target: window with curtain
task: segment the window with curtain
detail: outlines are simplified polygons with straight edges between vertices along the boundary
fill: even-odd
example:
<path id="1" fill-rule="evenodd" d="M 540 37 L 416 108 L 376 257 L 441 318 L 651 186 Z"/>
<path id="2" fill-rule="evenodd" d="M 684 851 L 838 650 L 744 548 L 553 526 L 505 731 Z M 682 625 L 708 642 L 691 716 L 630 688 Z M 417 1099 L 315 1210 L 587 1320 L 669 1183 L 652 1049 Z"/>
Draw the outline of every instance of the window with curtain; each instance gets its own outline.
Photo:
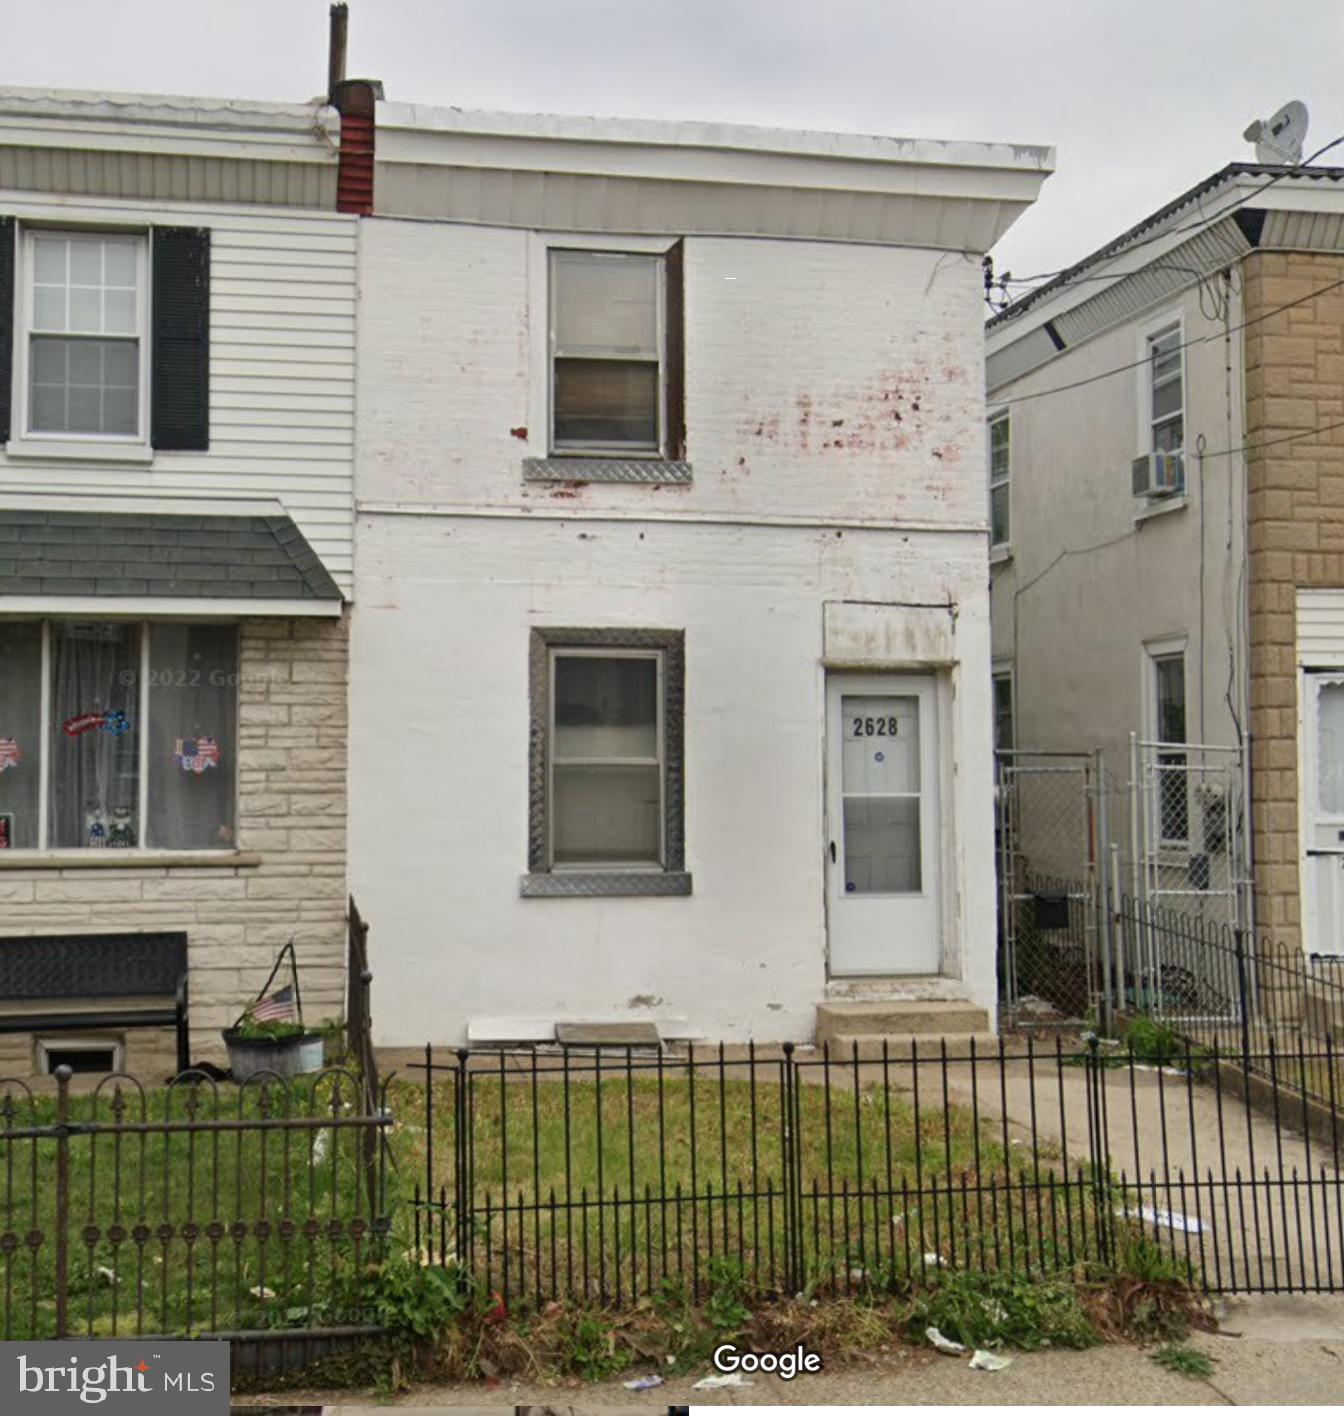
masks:
<path id="1" fill-rule="evenodd" d="M 33 849 L 39 844 L 40 777 L 42 625 L 38 622 L 0 621 L 0 849 Z"/>
<path id="2" fill-rule="evenodd" d="M 155 624 L 150 632 L 148 832 L 151 841 L 168 842 L 181 849 L 231 848 L 234 842 L 235 775 L 232 769 L 232 748 L 236 741 L 237 695 L 237 632 L 231 625 Z M 229 745 L 229 764 L 223 763 L 221 744 Z"/>
<path id="3" fill-rule="evenodd" d="M 114 849 L 203 850 L 232 848 L 234 842 L 239 634 L 233 625 L 99 621 L 0 621 L 0 845 L 15 849 Z"/>

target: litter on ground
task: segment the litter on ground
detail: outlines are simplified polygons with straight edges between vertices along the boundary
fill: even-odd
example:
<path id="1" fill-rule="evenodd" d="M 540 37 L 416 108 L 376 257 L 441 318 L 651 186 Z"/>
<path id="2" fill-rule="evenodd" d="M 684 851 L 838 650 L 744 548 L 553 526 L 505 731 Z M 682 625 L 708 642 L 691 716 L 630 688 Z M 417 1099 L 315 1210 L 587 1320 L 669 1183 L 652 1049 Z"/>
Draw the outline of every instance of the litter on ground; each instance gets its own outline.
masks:
<path id="1" fill-rule="evenodd" d="M 642 1391 L 658 1387 L 663 1384 L 664 1378 L 658 1374 L 650 1374 L 622 1383 L 624 1389 L 634 1392 Z"/>
<path id="2" fill-rule="evenodd" d="M 1203 1232 L 1200 1221 L 1182 1214 L 1144 1204 L 1136 1209 L 1126 1206 L 1119 1207 L 1115 1212 L 1122 1217 L 1132 1218 L 1138 1216 L 1148 1223 L 1162 1226 L 1177 1232 L 1196 1234 Z"/>
<path id="3" fill-rule="evenodd" d="M 926 1338 L 938 1351 L 947 1355 L 955 1356 L 964 1354 L 966 1350 L 964 1345 L 943 1335 L 937 1327 L 931 1326 L 926 1329 Z"/>
<path id="4" fill-rule="evenodd" d="M 751 1381 L 744 1379 L 740 1373 L 735 1372 L 727 1374 L 706 1376 L 692 1384 L 692 1389 L 701 1390 L 711 1390 L 725 1388 L 749 1387 L 755 1385 Z"/>
<path id="5" fill-rule="evenodd" d="M 1011 1365 L 1012 1359 L 986 1350 L 976 1349 L 968 1365 L 971 1370 L 1000 1371 Z"/>

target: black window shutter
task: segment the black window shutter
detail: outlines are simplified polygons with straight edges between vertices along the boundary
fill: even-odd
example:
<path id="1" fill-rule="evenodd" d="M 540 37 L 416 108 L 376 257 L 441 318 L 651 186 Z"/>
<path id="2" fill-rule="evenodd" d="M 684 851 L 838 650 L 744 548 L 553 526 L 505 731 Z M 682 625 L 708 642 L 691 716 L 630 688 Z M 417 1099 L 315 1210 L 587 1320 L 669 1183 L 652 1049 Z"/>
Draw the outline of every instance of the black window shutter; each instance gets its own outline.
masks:
<path id="1" fill-rule="evenodd" d="M 681 460 L 685 455 L 686 424 L 685 413 L 684 342 L 684 242 L 678 241 L 665 254 L 666 424 L 666 456 L 672 460 Z"/>
<path id="2" fill-rule="evenodd" d="M 151 444 L 158 450 L 206 450 L 209 444 L 209 295 L 210 231 L 187 228 L 154 227 L 152 240 L 151 343 Z"/>
<path id="3" fill-rule="evenodd" d="M 13 374 L 13 353 L 15 254 L 16 224 L 13 217 L 0 217 L 0 442 L 8 441 L 11 429 L 11 409 Z"/>

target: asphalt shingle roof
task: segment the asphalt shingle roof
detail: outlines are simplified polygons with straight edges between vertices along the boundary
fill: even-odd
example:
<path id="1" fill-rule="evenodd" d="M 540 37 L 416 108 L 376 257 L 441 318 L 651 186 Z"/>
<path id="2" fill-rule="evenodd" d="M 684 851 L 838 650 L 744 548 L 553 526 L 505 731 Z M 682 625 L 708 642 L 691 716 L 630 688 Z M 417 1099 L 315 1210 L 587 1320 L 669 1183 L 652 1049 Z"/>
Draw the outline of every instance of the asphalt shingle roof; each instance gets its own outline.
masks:
<path id="1" fill-rule="evenodd" d="M 41 511 L 0 509 L 0 606 L 4 596 L 146 596 L 272 600 L 341 600 L 342 593 L 295 523 L 286 516 Z"/>

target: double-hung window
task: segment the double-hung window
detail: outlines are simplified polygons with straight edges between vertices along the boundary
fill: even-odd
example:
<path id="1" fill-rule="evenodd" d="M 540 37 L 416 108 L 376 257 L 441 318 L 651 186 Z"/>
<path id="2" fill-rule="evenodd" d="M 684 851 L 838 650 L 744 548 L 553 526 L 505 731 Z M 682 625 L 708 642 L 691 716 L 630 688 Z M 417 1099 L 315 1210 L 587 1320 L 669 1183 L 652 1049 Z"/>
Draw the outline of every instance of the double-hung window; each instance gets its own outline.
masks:
<path id="1" fill-rule="evenodd" d="M 532 702 L 531 823 L 526 894 L 687 893 L 682 832 L 682 711 L 683 646 L 680 632 L 649 630 L 579 630 L 543 629 L 533 631 L 531 653 Z"/>
<path id="2" fill-rule="evenodd" d="M 664 342 L 665 316 L 664 260 L 662 256 L 582 250 L 553 250 L 550 255 L 552 370 L 552 450 L 561 453 L 658 455 L 665 446 L 666 410 Z"/>
<path id="3" fill-rule="evenodd" d="M 0 214 L 0 438 L 10 456 L 74 456 L 148 462 L 156 451 L 205 451 L 209 445 L 210 232 L 205 229 L 160 226 L 138 230 L 57 229 L 18 222 L 14 217 Z"/>
<path id="4" fill-rule="evenodd" d="M 989 424 L 990 501 L 990 543 L 992 548 L 1007 545 L 1010 539 L 1011 425 L 1009 413 L 1003 413 L 992 419 Z"/>
<path id="5" fill-rule="evenodd" d="M 81 438 L 145 440 L 147 237 L 34 230 L 25 231 L 23 271 L 24 338 L 21 352 L 26 365 L 26 434 Z"/>
<path id="6" fill-rule="evenodd" d="M 238 683 L 238 637 L 235 625 L 208 623 L 48 620 L 0 620 L 0 848 L 23 850 L 155 849 L 164 851 L 230 849 L 234 846 Z"/>
<path id="7" fill-rule="evenodd" d="M 1178 322 L 1148 337 L 1150 451 L 1156 453 L 1181 454 L 1184 444 L 1184 407 L 1182 331 Z"/>

